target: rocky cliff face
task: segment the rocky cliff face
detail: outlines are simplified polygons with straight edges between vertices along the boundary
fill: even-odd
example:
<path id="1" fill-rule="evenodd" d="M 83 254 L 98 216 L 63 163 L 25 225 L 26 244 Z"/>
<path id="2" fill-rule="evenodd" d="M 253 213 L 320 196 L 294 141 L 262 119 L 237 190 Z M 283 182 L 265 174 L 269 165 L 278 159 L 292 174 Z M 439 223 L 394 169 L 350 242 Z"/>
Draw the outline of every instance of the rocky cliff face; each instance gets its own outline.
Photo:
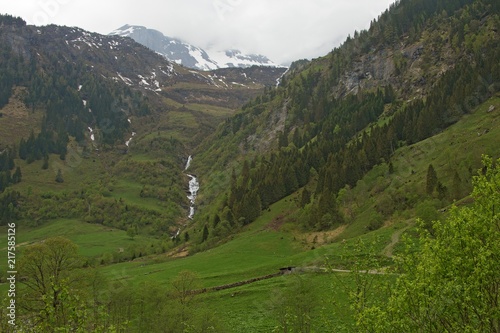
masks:
<path id="1" fill-rule="evenodd" d="M 411 44 L 374 51 L 359 57 L 353 61 L 349 70 L 345 72 L 333 92 L 335 96 L 343 96 L 349 94 L 355 94 L 362 90 L 371 89 L 390 84 L 401 93 L 408 96 L 421 97 L 431 88 L 427 83 L 432 82 L 454 65 L 457 55 L 451 52 L 451 45 L 445 43 L 437 49 L 424 40 L 420 40 Z"/>

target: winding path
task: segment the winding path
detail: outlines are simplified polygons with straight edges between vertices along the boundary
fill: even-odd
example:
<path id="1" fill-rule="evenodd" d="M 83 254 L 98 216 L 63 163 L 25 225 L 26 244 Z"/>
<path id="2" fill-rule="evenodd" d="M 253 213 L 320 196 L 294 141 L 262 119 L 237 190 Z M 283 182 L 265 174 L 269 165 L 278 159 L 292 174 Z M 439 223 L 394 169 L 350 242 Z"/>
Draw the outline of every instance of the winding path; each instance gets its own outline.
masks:
<path id="1" fill-rule="evenodd" d="M 395 246 L 400 240 L 402 234 L 413 225 L 412 221 L 407 221 L 407 225 L 404 227 L 394 232 L 391 237 L 391 242 L 383 249 L 382 254 L 388 257 L 392 257 L 393 255 L 393 251 Z"/>

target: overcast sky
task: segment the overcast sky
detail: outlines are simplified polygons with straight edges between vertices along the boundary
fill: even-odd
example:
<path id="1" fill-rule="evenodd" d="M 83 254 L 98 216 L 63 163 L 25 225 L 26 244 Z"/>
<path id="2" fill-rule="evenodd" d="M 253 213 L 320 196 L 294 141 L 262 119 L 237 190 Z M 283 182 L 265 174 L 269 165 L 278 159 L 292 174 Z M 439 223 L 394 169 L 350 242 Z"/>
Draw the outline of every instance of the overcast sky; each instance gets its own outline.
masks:
<path id="1" fill-rule="evenodd" d="M 395 0 L 152 0 L 20 0 L 0 0 L 0 12 L 22 17 L 28 24 L 43 25 L 52 23 L 60 25 L 77 26 L 89 31 L 106 34 L 126 24 L 141 25 L 158 30 L 168 36 L 178 38 L 200 47 L 222 50 L 232 48 L 248 53 L 259 53 L 265 55 L 278 64 L 286 64 L 294 60 L 305 58 L 313 58 L 324 55 L 344 41 L 347 36 L 355 31 L 368 28 L 371 20 L 378 17 Z"/>

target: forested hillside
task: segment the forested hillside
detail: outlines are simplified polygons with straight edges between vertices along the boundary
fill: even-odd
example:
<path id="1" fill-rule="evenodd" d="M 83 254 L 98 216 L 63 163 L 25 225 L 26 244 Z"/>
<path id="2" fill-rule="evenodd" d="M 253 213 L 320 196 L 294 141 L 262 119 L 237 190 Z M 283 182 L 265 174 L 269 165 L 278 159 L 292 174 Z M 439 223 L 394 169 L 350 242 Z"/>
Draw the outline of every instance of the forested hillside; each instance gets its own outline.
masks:
<path id="1" fill-rule="evenodd" d="M 392 158 L 398 148 L 411 145 L 436 135 L 472 111 L 478 105 L 498 92 L 500 75 L 498 59 L 500 55 L 498 32 L 499 27 L 498 4 L 492 1 L 398 1 L 372 23 L 369 30 L 357 32 L 327 56 L 294 66 L 284 77 L 279 87 L 246 104 L 241 112 L 221 125 L 215 135 L 199 149 L 199 172 L 218 175 L 217 169 L 227 167 L 233 170 L 230 177 L 216 177 L 228 190 L 223 198 L 216 192 L 206 194 L 210 203 L 217 197 L 219 203 L 206 218 L 213 228 L 221 221 L 230 229 L 249 223 L 271 204 L 303 187 L 300 202 L 302 209 L 297 222 L 307 230 L 328 230 L 356 219 L 339 206 L 339 195 L 354 187 L 375 165 L 388 165 L 393 172 Z M 467 191 L 453 192 L 451 183 L 436 183 L 436 196 L 441 202 L 441 207 L 464 196 L 471 189 L 469 169 L 477 168 L 481 160 L 479 155 L 468 164 L 459 163 L 450 171 Z M 401 186 L 398 192 L 375 208 L 387 220 L 396 212 L 413 208 L 421 201 L 410 190 Z"/>
<path id="2" fill-rule="evenodd" d="M 252 97 L 260 93 L 265 85 L 274 84 L 285 68 L 261 68 L 231 69 L 206 72 L 190 70 L 171 63 L 161 56 L 128 38 L 101 35 L 80 29 L 52 25 L 41 27 L 30 26 L 20 19 L 4 14 L 1 18 L 0 41 L 1 46 L 0 77 L 0 128 L 3 134 L 1 140 L 0 187 L 2 226 L 12 219 L 27 219 L 30 225 L 39 225 L 56 218 L 81 218 L 89 222 L 127 229 L 132 228 L 168 238 L 176 232 L 178 224 L 186 219 L 189 201 L 184 197 L 185 176 L 182 171 L 190 151 L 223 119 Z M 13 190 L 1 195 L 8 186 L 19 184 Z"/>

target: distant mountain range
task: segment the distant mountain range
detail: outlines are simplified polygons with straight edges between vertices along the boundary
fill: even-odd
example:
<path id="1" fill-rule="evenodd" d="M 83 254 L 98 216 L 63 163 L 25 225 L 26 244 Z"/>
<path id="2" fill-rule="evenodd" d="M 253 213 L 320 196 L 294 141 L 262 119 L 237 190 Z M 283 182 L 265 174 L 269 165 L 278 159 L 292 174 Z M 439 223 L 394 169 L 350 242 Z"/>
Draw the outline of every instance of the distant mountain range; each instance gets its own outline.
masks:
<path id="1" fill-rule="evenodd" d="M 190 68 L 202 70 L 212 70 L 222 68 L 230 68 L 234 67 L 245 68 L 253 66 L 259 66 L 282 67 L 274 63 L 265 56 L 256 54 L 244 54 L 238 50 L 228 50 L 222 51 L 206 50 L 175 38 L 168 37 L 159 31 L 141 26 L 129 25 L 127 24 L 111 32 L 109 35 L 118 35 L 124 37 L 129 37 L 133 39 L 137 42 L 159 53 L 164 56 L 169 60 Z"/>

